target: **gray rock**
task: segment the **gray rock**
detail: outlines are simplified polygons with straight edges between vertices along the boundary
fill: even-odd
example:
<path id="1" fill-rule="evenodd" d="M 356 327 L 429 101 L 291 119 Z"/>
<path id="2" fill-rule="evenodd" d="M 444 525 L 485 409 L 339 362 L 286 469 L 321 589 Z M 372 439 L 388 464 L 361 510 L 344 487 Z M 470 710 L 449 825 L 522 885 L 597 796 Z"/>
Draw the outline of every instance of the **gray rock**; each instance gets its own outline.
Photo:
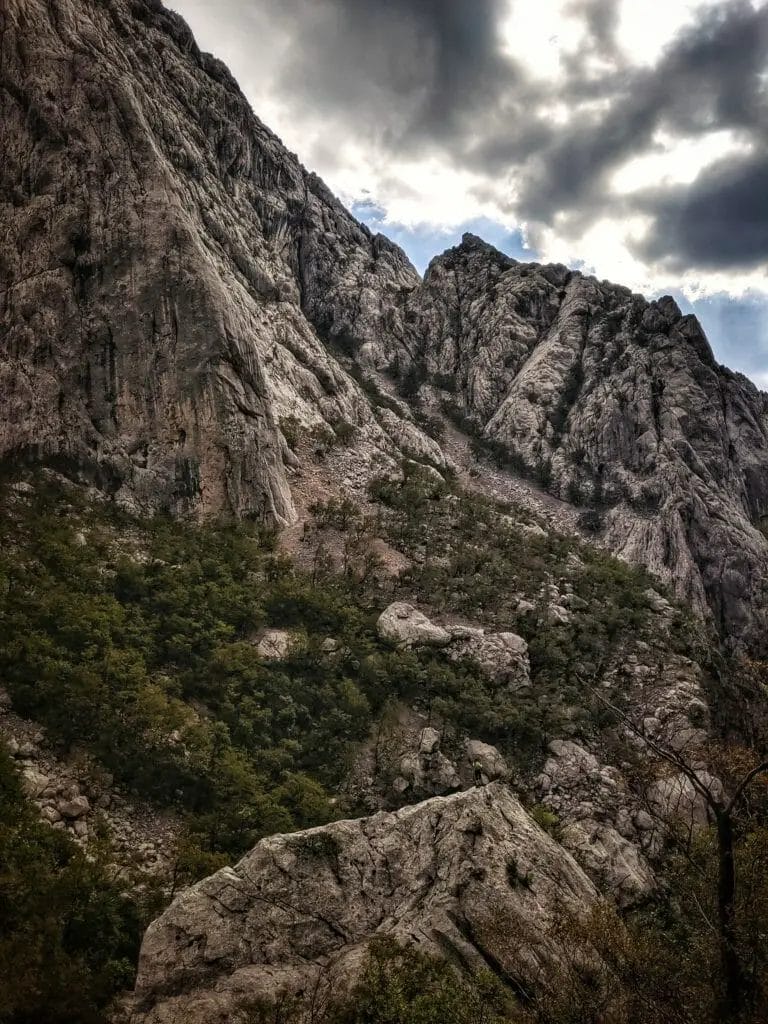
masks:
<path id="1" fill-rule="evenodd" d="M 628 905 L 649 894 L 655 887 L 655 879 L 647 863 L 638 849 L 618 833 L 611 825 L 595 821 L 587 814 L 579 816 L 580 820 L 567 822 L 561 830 L 559 838 L 593 880 L 597 881 L 621 905 Z"/>
<path id="2" fill-rule="evenodd" d="M 425 727 L 422 731 L 419 742 L 419 751 L 423 754 L 432 754 L 438 751 L 440 746 L 440 735 L 438 731 L 431 727 Z"/>
<path id="3" fill-rule="evenodd" d="M 509 770 L 506 760 L 496 747 L 475 739 L 466 741 L 465 747 L 468 761 L 471 765 L 476 761 L 480 763 L 482 772 L 489 781 L 509 779 Z"/>
<path id="4" fill-rule="evenodd" d="M 658 780 L 650 787 L 647 794 L 649 803 L 661 825 L 681 821 L 685 826 L 704 827 L 710 823 L 711 815 L 705 797 L 697 790 L 687 776 L 681 773 Z M 702 785 L 710 791 L 716 800 L 722 796 L 722 785 L 718 779 L 705 770 L 700 770 L 697 774 Z"/>
<path id="5" fill-rule="evenodd" d="M 134 1024 L 204 1024 L 213 1019 L 231 1019 L 244 998 L 271 997 L 281 986 L 290 992 L 318 982 L 332 986 L 342 977 L 354 978 L 366 945 L 375 935 L 387 935 L 406 944 L 418 937 L 419 949 L 443 955 L 446 948 L 458 951 L 466 964 L 497 963 L 509 976 L 545 978 L 554 960 L 574 953 L 559 946 L 551 929 L 559 905 L 579 914 L 596 900 L 595 890 L 575 861 L 529 818 L 507 788 L 495 784 L 365 819 L 338 822 L 305 832 L 264 839 L 233 868 L 226 868 L 182 893 L 149 929 L 143 940 L 136 986 Z M 511 882 L 510 865 L 516 878 L 528 878 L 526 885 Z"/>
<path id="6" fill-rule="evenodd" d="M 21 780 L 22 788 L 24 792 L 28 797 L 33 798 L 40 796 L 49 786 L 50 781 L 47 775 L 32 767 L 25 767 L 22 771 Z"/>
<path id="7" fill-rule="evenodd" d="M 424 646 L 446 646 L 451 640 L 451 636 L 444 628 L 433 623 L 421 612 L 412 605 L 404 602 L 395 602 L 387 607 L 377 620 L 376 628 L 379 636 L 401 647 Z"/>
<path id="8" fill-rule="evenodd" d="M 268 629 L 262 635 L 257 645 L 257 650 L 260 656 L 268 660 L 282 660 L 286 658 L 289 652 L 291 643 L 291 634 L 287 631 L 276 629 Z"/>
<path id="9" fill-rule="evenodd" d="M 452 658 L 471 658 L 488 678 L 513 690 L 521 690 L 530 686 L 530 664 L 528 654 L 528 646 L 525 640 L 517 634 L 509 632 L 500 633 L 481 633 L 460 642 L 451 652 Z"/>
<path id="10" fill-rule="evenodd" d="M 60 800 L 57 804 L 57 809 L 64 818 L 71 819 L 77 819 L 87 814 L 90 810 L 90 805 L 87 797 L 81 795 L 68 800 Z"/>

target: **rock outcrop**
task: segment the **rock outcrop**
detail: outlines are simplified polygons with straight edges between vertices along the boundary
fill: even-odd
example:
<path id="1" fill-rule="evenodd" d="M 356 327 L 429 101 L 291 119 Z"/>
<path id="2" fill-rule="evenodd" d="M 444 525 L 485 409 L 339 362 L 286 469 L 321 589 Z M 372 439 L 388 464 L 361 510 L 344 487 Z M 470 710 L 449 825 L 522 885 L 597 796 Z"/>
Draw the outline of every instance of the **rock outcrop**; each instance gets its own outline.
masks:
<path id="1" fill-rule="evenodd" d="M 513 690 L 521 690 L 530 686 L 530 666 L 527 642 L 517 634 L 508 631 L 497 633 L 486 631 L 483 627 L 462 625 L 442 626 L 433 622 L 422 612 L 407 602 L 398 601 L 389 605 L 379 616 L 376 626 L 379 636 L 401 649 L 424 647 L 444 648 L 449 658 L 454 661 L 465 659 L 474 661 L 484 675 L 499 686 L 505 686 Z"/>
<path id="2" fill-rule="evenodd" d="M 669 580 L 681 598 L 702 612 L 709 610 L 719 628 L 730 638 L 759 644 L 765 630 L 768 545 L 763 534 L 768 508 L 768 398 L 744 377 L 716 364 L 703 331 L 694 316 L 683 316 L 671 297 L 650 302 L 622 287 L 595 280 L 561 266 L 518 263 L 469 234 L 460 245 L 431 262 L 422 286 L 407 297 L 405 345 L 422 362 L 422 372 L 439 384 L 450 380 L 450 400 L 478 434 L 507 453 L 507 463 L 571 504 L 595 511 L 588 525 L 610 549 Z"/>
<path id="3" fill-rule="evenodd" d="M 508 788 L 497 784 L 447 797 L 439 797 L 399 811 L 264 839 L 233 868 L 225 868 L 183 893 L 148 930 L 142 945 L 132 1024 L 210 1024 L 230 1017 L 244 1001 L 349 985 L 371 938 L 384 935 L 434 954 L 449 955 L 465 967 L 490 965 L 512 984 L 519 977 L 546 979 L 548 965 L 570 953 L 560 948 L 551 927 L 559 911 L 581 913 L 596 900 L 595 889 L 571 857 L 530 819 Z"/>
<path id="4" fill-rule="evenodd" d="M 424 646 L 445 647 L 451 642 L 451 634 L 441 626 L 435 624 L 423 613 L 407 602 L 394 602 L 384 610 L 377 621 L 377 631 L 380 637 L 401 648 Z"/>

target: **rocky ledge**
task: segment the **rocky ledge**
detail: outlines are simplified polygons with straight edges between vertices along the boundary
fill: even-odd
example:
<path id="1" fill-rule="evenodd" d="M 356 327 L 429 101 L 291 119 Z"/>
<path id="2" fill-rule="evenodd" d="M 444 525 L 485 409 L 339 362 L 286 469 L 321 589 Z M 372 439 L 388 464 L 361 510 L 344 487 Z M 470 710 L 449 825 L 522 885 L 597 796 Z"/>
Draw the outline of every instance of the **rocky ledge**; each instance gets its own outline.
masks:
<path id="1" fill-rule="evenodd" d="M 145 934 L 130 1019 L 133 1024 L 206 1024 L 227 1019 L 251 1001 L 349 985 L 372 937 L 384 935 L 431 953 L 449 957 L 460 967 L 489 966 L 513 987 L 518 978 L 546 977 L 548 967 L 568 954 L 557 945 L 553 924 L 560 912 L 581 912 L 597 899 L 595 888 L 570 855 L 533 821 L 506 785 L 495 784 L 361 819 L 340 821 L 302 832 L 265 838 L 233 868 L 227 867 L 182 893 Z"/>

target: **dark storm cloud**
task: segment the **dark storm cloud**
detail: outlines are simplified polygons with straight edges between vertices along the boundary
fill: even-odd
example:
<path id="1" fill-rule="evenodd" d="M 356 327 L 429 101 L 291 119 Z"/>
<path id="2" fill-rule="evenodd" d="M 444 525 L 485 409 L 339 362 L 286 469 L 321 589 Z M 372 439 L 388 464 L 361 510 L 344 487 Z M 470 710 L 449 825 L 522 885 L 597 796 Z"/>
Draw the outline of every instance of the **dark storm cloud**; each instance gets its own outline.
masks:
<path id="1" fill-rule="evenodd" d="M 618 25 L 619 7 L 618 0 L 571 0 L 566 9 L 567 14 L 583 19 L 588 30 L 587 37 L 587 48 L 603 54 L 615 54 L 616 50 L 615 34 Z"/>
<path id="2" fill-rule="evenodd" d="M 671 191 L 647 195 L 645 199 L 654 215 L 653 229 L 639 251 L 642 256 L 667 262 L 671 269 L 681 269 L 688 265 L 719 269 L 737 266 L 745 269 L 768 261 L 768 150 L 763 149 L 744 158 L 723 160 L 704 171 L 692 185 Z"/>
<path id="3" fill-rule="evenodd" d="M 673 136 L 698 135 L 726 128 L 737 129 L 756 138 L 764 137 L 768 124 L 765 80 L 760 78 L 768 63 L 768 5 L 757 11 L 746 0 L 717 7 L 697 28 L 676 41 L 653 68 L 639 72 L 627 70 L 609 76 L 603 83 L 589 83 L 589 92 L 610 101 L 606 110 L 574 119 L 551 144 L 535 156 L 524 177 L 522 201 L 532 218 L 546 222 L 560 209 L 590 220 L 606 203 L 606 176 L 627 160 L 652 148 L 654 133 L 661 128 Z M 582 84 L 571 81 L 571 96 L 578 97 Z"/>
<path id="4" fill-rule="evenodd" d="M 478 123 L 482 131 L 483 113 L 523 84 L 515 64 L 500 51 L 499 27 L 507 9 L 506 0 L 352 0 L 262 0 L 258 6 L 268 9 L 271 17 L 290 24 L 292 38 L 278 88 L 316 106 L 335 119 L 344 114 L 352 127 L 364 134 L 377 135 L 392 148 L 419 149 L 423 144 L 438 143 L 450 149 L 456 140 L 470 134 Z"/>

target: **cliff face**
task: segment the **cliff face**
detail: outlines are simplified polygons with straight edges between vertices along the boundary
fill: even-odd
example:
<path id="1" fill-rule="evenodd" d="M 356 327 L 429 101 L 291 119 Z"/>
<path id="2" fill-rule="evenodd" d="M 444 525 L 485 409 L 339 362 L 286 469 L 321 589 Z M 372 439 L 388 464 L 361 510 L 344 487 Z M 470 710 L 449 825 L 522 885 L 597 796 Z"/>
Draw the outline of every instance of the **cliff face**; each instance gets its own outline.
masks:
<path id="1" fill-rule="evenodd" d="M 225 67 L 199 51 L 185 23 L 155 0 L 6 0 L 0 37 L 0 213 L 5 230 L 0 242 L 0 457 L 43 459 L 103 487 L 134 508 L 199 514 L 267 515 L 284 524 L 296 518 L 290 475 L 298 461 L 279 425 L 290 416 L 304 429 L 354 426 L 357 485 L 406 454 L 442 465 L 444 454 L 418 428 L 408 407 L 378 409 L 348 371 L 414 365 L 440 386 L 451 380 L 452 399 L 483 436 L 509 452 L 511 465 L 577 508 L 600 511 L 600 538 L 609 548 L 659 573 L 736 643 L 764 636 L 768 548 L 761 528 L 768 509 L 768 400 L 744 378 L 717 366 L 696 319 L 682 316 L 671 298 L 650 303 L 624 289 L 554 266 L 520 265 L 474 237 L 435 260 L 422 283 L 398 247 L 360 225 L 255 117 Z"/>
<path id="2" fill-rule="evenodd" d="M 373 419 L 360 392 L 320 343 L 306 316 L 328 336 L 376 335 L 392 297 L 419 280 L 400 250 L 355 223 L 314 175 L 308 174 L 253 114 L 223 64 L 199 52 L 184 22 L 155 1 L 9 0 L 0 16 L 0 122 L 2 129 L 0 280 L 0 386 L 4 395 L 0 455 L 53 460 L 144 507 L 211 512 L 266 513 L 286 522 L 294 516 L 277 419 L 289 411 L 308 422 L 346 418 L 355 423 Z M 373 425 L 374 441 L 389 446 Z"/>
<path id="3" fill-rule="evenodd" d="M 697 319 L 683 315 L 671 297 L 650 303 L 626 289 L 557 267 L 515 263 L 474 237 L 466 236 L 462 244 L 432 262 L 422 288 L 408 297 L 406 319 L 412 337 L 424 339 L 422 357 L 429 376 L 441 383 L 452 377 L 454 401 L 483 437 L 503 447 L 512 465 L 567 502 L 601 512 L 601 537 L 610 549 L 670 580 L 681 597 L 702 612 L 710 608 L 720 629 L 732 638 L 756 638 L 764 630 L 768 551 L 762 529 L 768 506 L 768 398 L 743 377 L 717 365 Z"/>

